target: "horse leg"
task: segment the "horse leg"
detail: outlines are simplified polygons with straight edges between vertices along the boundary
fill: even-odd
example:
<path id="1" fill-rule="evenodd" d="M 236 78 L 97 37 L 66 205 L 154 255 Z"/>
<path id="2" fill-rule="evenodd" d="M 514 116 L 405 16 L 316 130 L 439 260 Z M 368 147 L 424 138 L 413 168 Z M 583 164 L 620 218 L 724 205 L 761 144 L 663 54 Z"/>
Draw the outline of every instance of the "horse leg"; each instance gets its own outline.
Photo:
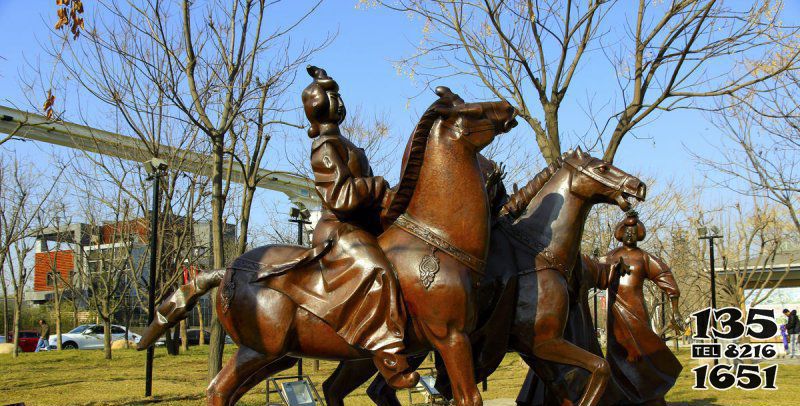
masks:
<path id="1" fill-rule="evenodd" d="M 267 356 L 242 345 L 211 382 L 207 390 L 208 405 L 222 406 L 233 405 L 240 396 L 236 396 L 245 383 L 257 372 L 277 359 L 275 356 Z"/>
<path id="2" fill-rule="evenodd" d="M 574 406 L 570 393 L 563 381 L 557 381 L 558 365 L 544 360 L 522 355 L 521 357 L 530 368 L 524 385 L 517 399 L 518 405 L 533 405 L 535 401 L 543 401 L 548 404 L 557 404 L 561 406 Z M 542 392 L 545 398 L 541 399 L 535 399 L 535 390 L 538 385 L 544 385 Z"/>
<path id="3" fill-rule="evenodd" d="M 263 366 L 242 384 L 231 399 L 231 403 L 234 404 L 240 400 L 248 391 L 274 374 L 290 368 L 298 362 L 297 358 L 286 356 L 270 363 L 267 363 Z"/>
<path id="4" fill-rule="evenodd" d="M 610 369 L 606 360 L 567 341 L 562 337 L 565 327 L 568 314 L 568 290 L 564 276 L 556 270 L 546 269 L 535 273 L 538 295 L 535 313 L 535 320 L 533 328 L 533 340 L 532 351 L 534 356 L 544 360 L 581 367 L 590 372 L 591 376 L 579 404 L 583 406 L 594 406 L 599 402 L 607 384 L 610 374 Z"/>
<path id="5" fill-rule="evenodd" d="M 453 399 L 456 405 L 471 406 L 482 406 L 482 400 L 475 381 L 471 344 L 467 334 L 453 328 L 446 328 L 448 332 L 442 338 L 432 334 L 428 334 L 429 341 L 442 357 L 451 382 Z"/>
<path id="6" fill-rule="evenodd" d="M 328 379 L 324 381 L 322 387 L 327 406 L 343 406 L 345 397 L 364 383 L 373 375 L 378 371 L 371 359 L 362 359 L 360 360 L 354 360 L 342 361 Z M 383 381 L 382 377 L 378 376 L 380 380 Z"/>
<path id="7" fill-rule="evenodd" d="M 373 381 L 367 389 L 367 394 L 374 403 L 379 406 L 401 406 L 395 390 L 388 385 L 383 377 L 379 375 Z M 424 361 L 427 355 L 424 353 L 417 355 L 409 356 L 408 361 L 411 369 L 416 370 Z"/>

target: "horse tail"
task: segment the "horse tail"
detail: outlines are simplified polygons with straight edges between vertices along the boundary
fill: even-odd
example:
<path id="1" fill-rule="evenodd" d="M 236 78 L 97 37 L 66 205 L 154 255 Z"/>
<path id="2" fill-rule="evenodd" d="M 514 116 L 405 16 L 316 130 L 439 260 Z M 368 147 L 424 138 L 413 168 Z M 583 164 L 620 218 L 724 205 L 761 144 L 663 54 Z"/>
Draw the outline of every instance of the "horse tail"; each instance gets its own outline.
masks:
<path id="1" fill-rule="evenodd" d="M 215 287 L 219 286 L 226 272 L 225 268 L 199 273 L 191 280 L 179 288 L 163 301 L 157 309 L 154 319 L 146 329 L 137 345 L 137 350 L 143 350 L 150 346 L 169 329 L 188 317 L 189 313 L 194 307 L 202 296 Z"/>

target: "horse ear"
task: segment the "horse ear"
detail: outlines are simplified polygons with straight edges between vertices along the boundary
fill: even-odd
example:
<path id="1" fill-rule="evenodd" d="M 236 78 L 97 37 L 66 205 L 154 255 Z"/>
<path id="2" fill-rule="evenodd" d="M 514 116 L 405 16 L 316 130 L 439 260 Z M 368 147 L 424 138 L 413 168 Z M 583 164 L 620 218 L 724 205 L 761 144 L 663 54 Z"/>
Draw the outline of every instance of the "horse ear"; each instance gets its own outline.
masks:
<path id="1" fill-rule="evenodd" d="M 452 97 L 454 94 L 449 87 L 443 86 L 437 86 L 435 89 L 435 93 L 440 97 L 442 98 L 447 97 Z"/>
<path id="2" fill-rule="evenodd" d="M 584 157 L 584 154 L 579 145 L 575 151 L 575 156 L 581 159 L 585 158 Z"/>
<path id="3" fill-rule="evenodd" d="M 445 99 L 449 101 L 453 105 L 460 105 L 465 103 L 463 99 L 459 95 L 454 93 L 449 87 L 443 86 L 439 86 L 435 88 L 435 92 L 441 99 Z"/>

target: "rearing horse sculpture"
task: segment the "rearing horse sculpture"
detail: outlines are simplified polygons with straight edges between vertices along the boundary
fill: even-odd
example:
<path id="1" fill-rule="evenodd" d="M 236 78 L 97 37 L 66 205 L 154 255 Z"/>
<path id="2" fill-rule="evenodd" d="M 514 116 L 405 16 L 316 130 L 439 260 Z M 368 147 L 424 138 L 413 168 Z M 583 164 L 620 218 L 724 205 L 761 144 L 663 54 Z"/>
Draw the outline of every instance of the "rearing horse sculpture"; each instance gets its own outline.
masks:
<path id="1" fill-rule="evenodd" d="M 644 200 L 647 188 L 640 180 L 601 160 L 577 150 L 563 154 L 559 160 L 541 172 L 522 189 L 512 196 L 492 229 L 486 273 L 481 281 L 478 328 L 471 336 L 478 380 L 484 379 L 496 369 L 508 349 L 518 352 L 526 363 L 543 376 L 549 375 L 548 363 L 552 362 L 578 366 L 590 372 L 591 376 L 580 400 L 579 405 L 596 405 L 600 400 L 609 376 L 609 367 L 604 359 L 565 340 L 563 336 L 569 308 L 568 280 L 579 256 L 580 241 L 586 217 L 594 203 L 614 204 L 626 211 L 630 206 L 629 198 Z M 340 405 L 344 396 L 374 374 L 374 369 L 362 362 L 342 363 L 324 385 L 328 405 Z M 373 393 L 388 394 L 373 383 Z M 394 404 L 392 398 L 377 401 L 382 405 Z M 437 382 L 437 388 L 446 393 L 448 387 Z M 413 365 L 419 365 L 423 359 L 417 358 Z"/>
<path id="2" fill-rule="evenodd" d="M 476 303 L 473 285 L 477 274 L 482 274 L 488 249 L 489 219 L 488 199 L 476 155 L 499 134 L 507 132 L 516 125 L 514 108 L 507 102 L 466 103 L 446 88 L 441 87 L 436 89 L 440 99 L 426 111 L 409 144 L 411 157 L 406 165 L 417 165 L 413 171 L 405 171 L 401 184 L 412 186 L 413 194 L 400 196 L 386 217 L 390 223 L 378 240 L 398 276 L 410 323 L 405 339 L 408 351 L 423 352 L 434 349 L 441 354 L 453 383 L 453 397 L 458 405 L 481 405 L 481 398 L 474 381 L 472 357 L 468 333 L 474 328 Z M 281 291 L 295 289 L 325 297 L 324 272 L 316 258 L 326 253 L 314 253 L 307 261 L 288 269 L 284 265 L 288 259 L 299 257 L 306 248 L 286 245 L 269 245 L 252 250 L 237 258 L 229 269 L 204 273 L 177 291 L 160 306 L 156 321 L 149 326 L 138 346 L 141 350 L 153 343 L 165 326 L 175 325 L 196 303 L 200 296 L 215 286 L 219 286 L 216 309 L 220 321 L 239 349 L 210 384 L 208 391 L 209 405 L 232 405 L 251 388 L 271 375 L 292 366 L 301 357 L 344 360 L 370 358 L 371 353 L 350 345 L 330 326 Z M 240 267 L 236 264 L 255 264 Z"/>

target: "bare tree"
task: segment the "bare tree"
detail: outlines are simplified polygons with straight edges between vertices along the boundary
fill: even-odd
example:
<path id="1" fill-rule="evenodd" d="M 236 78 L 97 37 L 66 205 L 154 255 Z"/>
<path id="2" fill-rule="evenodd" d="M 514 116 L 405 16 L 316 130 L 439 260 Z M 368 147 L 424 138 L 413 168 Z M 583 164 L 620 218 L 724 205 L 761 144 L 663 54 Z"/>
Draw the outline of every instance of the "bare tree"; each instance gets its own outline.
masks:
<path id="1" fill-rule="evenodd" d="M 604 159 L 612 163 L 623 137 L 661 112 L 685 108 L 704 108 L 699 99 L 735 94 L 793 68 L 799 56 L 796 41 L 797 27 L 785 24 L 782 1 L 766 1 L 745 5 L 712 0 L 640 0 L 632 14 L 631 2 L 607 0 L 574 1 L 548 0 L 477 0 L 463 1 L 387 0 L 376 2 L 390 9 L 418 16 L 424 24 L 416 52 L 398 61 L 399 70 L 427 84 L 447 77 L 464 76 L 493 96 L 511 101 L 533 130 L 538 146 L 549 164 L 561 154 L 564 135 L 558 114 L 580 75 L 591 76 L 590 84 L 603 80 L 618 84 L 618 92 L 604 101 L 602 111 L 593 111 L 592 103 L 584 108 L 593 124 L 587 145 L 604 147 Z M 768 71 L 752 60 L 771 60 L 773 65 Z M 604 70 L 599 63 L 603 58 L 610 64 Z"/>
<path id="2" fill-rule="evenodd" d="M 756 306 L 768 299 L 782 283 L 789 273 L 789 265 L 795 260 L 791 255 L 776 265 L 776 259 L 785 245 L 795 235 L 794 242 L 797 241 L 793 225 L 766 199 L 754 200 L 753 208 L 748 210 L 737 204 L 724 223 L 723 235 L 727 237 L 720 240 L 720 245 L 724 271 L 722 277 L 718 281 L 721 287 L 720 292 L 727 303 L 746 311 L 745 305 Z"/>
<path id="3" fill-rule="evenodd" d="M 86 31 L 80 45 L 70 42 L 68 54 L 73 56 L 72 65 L 83 75 L 91 71 L 109 73 L 95 76 L 94 82 L 103 82 L 106 77 L 115 77 L 104 86 L 112 91 L 98 96 L 107 99 L 126 96 L 124 92 L 117 92 L 119 85 L 134 78 L 141 83 L 151 83 L 164 97 L 164 105 L 172 116 L 197 128 L 209 144 L 210 158 L 212 243 L 211 250 L 214 268 L 221 268 L 225 265 L 224 251 L 225 205 L 230 187 L 232 165 L 259 168 L 267 138 L 259 138 L 256 128 L 284 124 L 280 117 L 280 103 L 274 103 L 281 89 L 291 82 L 294 72 L 319 46 L 290 47 L 290 35 L 317 7 L 320 2 L 313 2 L 309 8 L 294 19 L 274 16 L 271 12 L 276 3 L 259 0 L 215 0 L 201 5 L 187 0 L 176 3 L 148 0 L 134 6 L 111 0 L 98 1 L 108 19 L 92 18 L 96 26 Z M 213 377 L 221 367 L 223 335 L 219 322 L 213 321 L 208 376 Z M 257 140 L 247 144 L 251 159 L 233 159 L 248 126 L 247 136 Z M 267 114 L 262 106 L 279 108 Z M 265 115 L 253 121 L 258 112 Z"/>
<path id="4" fill-rule="evenodd" d="M 68 292 L 73 300 L 73 305 L 76 297 L 77 290 L 73 286 L 72 273 L 66 279 L 59 268 L 60 260 L 68 255 L 62 249 L 68 242 L 61 231 L 61 226 L 65 224 L 70 224 L 70 221 L 66 214 L 66 207 L 61 201 L 60 204 L 53 206 L 54 212 L 48 215 L 52 218 L 47 222 L 53 225 L 57 232 L 54 243 L 55 250 L 51 251 L 48 241 L 44 241 L 43 244 L 47 244 L 45 266 L 49 268 L 47 276 L 48 285 L 52 282 L 52 293 L 55 318 L 55 326 L 56 344 L 57 350 L 62 350 L 62 311 L 65 297 Z M 69 257 L 74 257 L 74 251 L 69 251 Z"/>
<path id="5" fill-rule="evenodd" d="M 771 201 L 783 207 L 795 229 L 796 235 L 800 237 L 800 214 L 797 207 L 800 196 L 800 128 L 800 97 L 797 93 L 800 77 L 795 71 L 777 78 L 765 91 L 754 91 L 737 99 L 738 103 L 729 106 L 712 116 L 712 120 L 722 134 L 726 142 L 721 145 L 714 157 L 692 154 L 697 162 L 710 172 L 709 179 L 717 185 L 743 195 Z"/>
<path id="6" fill-rule="evenodd" d="M 7 326 L 8 305 L 7 301 L 9 281 L 14 290 L 15 309 L 12 323 L 14 344 L 18 343 L 20 314 L 24 300 L 24 291 L 32 270 L 25 266 L 28 254 L 35 248 L 31 240 L 45 224 L 43 219 L 53 188 L 47 187 L 48 179 L 42 174 L 35 175 L 33 168 L 22 166 L 17 156 L 13 156 L 10 162 L 0 162 L 0 271 L 2 271 L 4 300 L 4 326 Z M 19 349 L 15 345 L 14 357 Z M 59 170 L 53 183 L 61 173 Z"/>
<path id="7" fill-rule="evenodd" d="M 82 286 L 86 290 L 89 303 L 103 323 L 105 359 L 111 359 L 111 326 L 115 315 L 133 292 L 134 279 L 130 275 L 143 275 L 147 261 L 147 246 L 143 241 L 141 230 L 147 230 L 143 213 L 137 215 L 137 210 L 125 196 L 124 189 L 108 189 L 85 196 L 83 200 L 82 210 L 92 233 L 90 245 L 78 244 L 78 248 L 81 252 L 81 259 L 78 263 L 77 269 Z"/>
<path id="8" fill-rule="evenodd" d="M 22 238 L 13 242 L 13 253 L 10 253 L 7 263 L 7 267 L 14 287 L 14 302 L 15 306 L 12 323 L 13 329 L 12 339 L 14 344 L 13 356 L 17 357 L 20 350 L 19 346 L 20 318 L 24 303 L 24 295 L 26 286 L 32 273 L 32 269 L 24 265 L 34 247 L 30 238 Z"/>

